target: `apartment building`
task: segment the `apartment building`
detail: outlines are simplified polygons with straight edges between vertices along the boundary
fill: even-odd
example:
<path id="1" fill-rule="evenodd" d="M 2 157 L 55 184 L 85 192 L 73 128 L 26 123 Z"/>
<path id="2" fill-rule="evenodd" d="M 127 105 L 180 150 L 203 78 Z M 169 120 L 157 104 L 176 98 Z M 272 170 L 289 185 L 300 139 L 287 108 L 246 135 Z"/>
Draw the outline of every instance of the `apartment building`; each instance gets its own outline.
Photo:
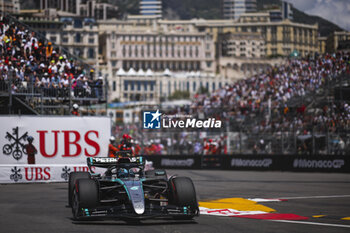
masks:
<path id="1" fill-rule="evenodd" d="M 318 24 L 312 25 L 297 23 L 291 21 L 287 19 L 280 21 L 270 21 L 269 17 L 269 13 L 264 14 L 262 13 L 249 13 L 242 16 L 239 20 L 231 22 L 229 21 L 224 23 L 220 22 L 212 22 L 199 21 L 194 24 L 201 31 L 213 34 L 214 42 L 218 44 L 218 35 L 231 32 L 232 33 L 251 32 L 256 33 L 260 33 L 266 44 L 266 56 L 288 56 L 292 51 L 297 50 L 302 56 L 319 51 L 317 45 L 318 28 Z"/>
<path id="2" fill-rule="evenodd" d="M 255 0 L 222 0 L 222 10 L 223 18 L 226 19 L 237 19 L 241 16 L 239 15 L 249 12 L 256 12 L 257 8 L 257 1 Z"/>
<path id="3" fill-rule="evenodd" d="M 151 15 L 160 18 L 162 17 L 162 1 L 160 0 L 140 0 L 139 4 L 140 10 L 140 15 L 146 15 L 150 16 Z"/>

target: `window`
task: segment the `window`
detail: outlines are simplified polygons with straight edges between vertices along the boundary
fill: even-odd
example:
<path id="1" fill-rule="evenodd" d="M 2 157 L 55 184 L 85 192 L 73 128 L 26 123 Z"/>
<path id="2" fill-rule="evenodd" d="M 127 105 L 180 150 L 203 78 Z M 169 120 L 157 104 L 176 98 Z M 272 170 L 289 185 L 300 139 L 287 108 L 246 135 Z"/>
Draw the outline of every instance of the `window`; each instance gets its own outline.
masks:
<path id="1" fill-rule="evenodd" d="M 171 84 L 169 80 L 168 82 L 168 96 L 172 95 L 171 94 Z"/>
<path id="2" fill-rule="evenodd" d="M 91 59 L 95 58 L 95 52 L 93 48 L 89 48 L 88 51 L 88 58 Z"/>
<path id="3" fill-rule="evenodd" d="M 76 48 L 72 51 L 75 51 L 73 52 L 75 56 L 81 57 L 83 54 L 82 49 L 80 48 Z"/>
<path id="4" fill-rule="evenodd" d="M 55 42 L 56 42 L 57 39 L 56 36 L 51 36 L 50 39 L 50 41 Z"/>
<path id="5" fill-rule="evenodd" d="M 111 67 L 115 67 L 116 65 L 116 61 L 112 61 L 111 65 L 113 66 Z"/>
<path id="6" fill-rule="evenodd" d="M 81 41 L 81 34 L 80 33 L 76 33 L 75 40 L 76 43 L 80 43 Z"/>
<path id="7" fill-rule="evenodd" d="M 137 90 L 140 91 L 141 91 L 141 82 L 139 81 L 137 81 Z"/>
<path id="8" fill-rule="evenodd" d="M 89 40 L 88 40 L 90 44 L 93 44 L 95 40 L 93 39 L 95 38 L 89 38 Z"/>
<path id="9" fill-rule="evenodd" d="M 128 91 L 128 82 L 126 80 L 124 83 L 124 91 Z"/>
<path id="10" fill-rule="evenodd" d="M 115 47 L 115 43 L 113 41 L 112 45 L 112 49 L 116 48 Z"/>
<path id="11" fill-rule="evenodd" d="M 116 81 L 113 81 L 113 91 L 116 91 Z"/>
<path id="12" fill-rule="evenodd" d="M 74 22 L 74 28 L 82 28 L 83 26 L 82 20 L 80 19 L 75 19 Z"/>

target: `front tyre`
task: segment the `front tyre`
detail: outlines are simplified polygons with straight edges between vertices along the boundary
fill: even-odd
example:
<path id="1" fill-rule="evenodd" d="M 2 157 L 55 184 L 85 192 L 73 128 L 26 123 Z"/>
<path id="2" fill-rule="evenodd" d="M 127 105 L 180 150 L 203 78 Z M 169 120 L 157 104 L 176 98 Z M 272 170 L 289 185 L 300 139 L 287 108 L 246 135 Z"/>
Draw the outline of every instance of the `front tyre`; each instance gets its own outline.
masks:
<path id="1" fill-rule="evenodd" d="M 71 208 L 72 204 L 72 201 L 74 189 L 74 187 L 76 180 L 81 179 L 87 179 L 91 177 L 89 172 L 72 172 L 69 174 L 68 189 L 68 204 Z"/>
<path id="2" fill-rule="evenodd" d="M 94 180 L 90 179 L 79 179 L 77 180 L 76 181 L 76 187 L 73 191 L 72 200 L 72 211 L 74 220 L 79 220 L 82 215 L 82 209 L 86 209 L 93 208 L 97 207 L 99 203 L 98 192 L 98 186 L 96 182 Z"/>
<path id="3" fill-rule="evenodd" d="M 187 177 L 175 177 L 169 181 L 170 183 L 170 192 L 171 200 L 172 204 L 173 204 L 180 207 L 184 207 L 188 208 L 191 212 L 192 213 L 197 213 L 198 211 L 198 203 L 197 201 L 195 188 L 191 179 Z M 179 219 L 192 219 L 197 214 L 188 214 L 190 215 L 186 215 L 177 217 Z"/>

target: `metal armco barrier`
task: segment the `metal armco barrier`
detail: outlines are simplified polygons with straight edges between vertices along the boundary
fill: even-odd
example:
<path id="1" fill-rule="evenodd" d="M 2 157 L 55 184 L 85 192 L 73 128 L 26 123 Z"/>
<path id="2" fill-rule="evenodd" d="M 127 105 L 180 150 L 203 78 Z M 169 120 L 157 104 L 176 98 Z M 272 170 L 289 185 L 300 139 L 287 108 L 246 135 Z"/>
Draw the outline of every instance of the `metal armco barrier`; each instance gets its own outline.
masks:
<path id="1" fill-rule="evenodd" d="M 273 171 L 318 172 L 333 172 L 350 173 L 350 156 L 331 156 L 333 155 L 326 156 L 322 155 L 318 156 L 284 155 L 235 155 L 231 156 L 225 155 L 212 155 L 208 156 L 190 155 L 186 156 L 156 155 L 145 156 L 147 160 L 152 161 L 155 168 L 184 169 L 212 169 L 235 170 L 250 170 Z"/>

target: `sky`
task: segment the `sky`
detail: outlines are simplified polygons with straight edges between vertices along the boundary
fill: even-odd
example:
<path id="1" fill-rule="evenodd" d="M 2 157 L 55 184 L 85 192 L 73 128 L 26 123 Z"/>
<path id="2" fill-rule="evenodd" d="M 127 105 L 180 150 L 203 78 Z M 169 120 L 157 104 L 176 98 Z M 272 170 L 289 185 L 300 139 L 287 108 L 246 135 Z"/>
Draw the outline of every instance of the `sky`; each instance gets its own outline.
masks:
<path id="1" fill-rule="evenodd" d="M 294 7 L 305 12 L 310 15 L 315 15 L 320 16 L 336 24 L 342 28 L 350 31 L 350 0 L 285 0 L 293 4 Z"/>

